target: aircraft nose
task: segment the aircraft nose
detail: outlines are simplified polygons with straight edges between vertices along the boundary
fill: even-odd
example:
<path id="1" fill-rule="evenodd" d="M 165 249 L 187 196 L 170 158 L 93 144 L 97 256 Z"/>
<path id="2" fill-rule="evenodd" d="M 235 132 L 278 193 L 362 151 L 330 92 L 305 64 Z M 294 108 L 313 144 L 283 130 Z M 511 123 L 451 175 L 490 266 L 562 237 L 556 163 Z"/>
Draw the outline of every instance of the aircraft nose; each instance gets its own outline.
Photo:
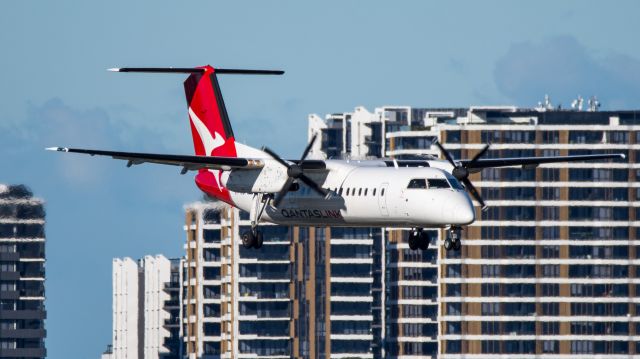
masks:
<path id="1" fill-rule="evenodd" d="M 456 200 L 452 201 L 452 205 L 449 207 L 451 212 L 449 214 L 451 217 L 451 224 L 460 225 L 466 225 L 474 222 L 475 218 L 475 212 L 472 201 L 467 196 L 463 194 L 460 198 L 456 198 Z"/>

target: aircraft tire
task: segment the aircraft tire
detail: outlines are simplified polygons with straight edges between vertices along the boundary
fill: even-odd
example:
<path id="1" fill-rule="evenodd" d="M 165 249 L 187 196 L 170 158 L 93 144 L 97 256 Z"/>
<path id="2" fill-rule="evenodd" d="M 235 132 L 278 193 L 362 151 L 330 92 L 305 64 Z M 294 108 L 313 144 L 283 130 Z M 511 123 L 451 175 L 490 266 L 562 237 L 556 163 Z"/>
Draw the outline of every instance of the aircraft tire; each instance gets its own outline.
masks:
<path id="1" fill-rule="evenodd" d="M 453 245 L 453 243 L 451 239 L 447 237 L 444 241 L 444 249 L 448 251 L 452 249 Z"/>
<path id="2" fill-rule="evenodd" d="M 419 248 L 419 236 L 414 235 L 414 233 L 412 232 L 410 232 L 408 240 L 409 247 L 411 250 L 415 250 Z"/>
<path id="3" fill-rule="evenodd" d="M 427 250 L 429 246 L 430 238 L 428 234 L 424 231 L 419 234 L 419 246 L 420 250 Z"/>
<path id="4" fill-rule="evenodd" d="M 263 243 L 263 236 L 261 232 L 259 230 L 255 235 L 254 248 L 258 249 L 262 247 Z"/>
<path id="5" fill-rule="evenodd" d="M 252 232 L 251 231 L 247 231 L 242 234 L 241 238 L 243 246 L 248 249 L 252 248 L 255 245 L 256 239 Z"/>

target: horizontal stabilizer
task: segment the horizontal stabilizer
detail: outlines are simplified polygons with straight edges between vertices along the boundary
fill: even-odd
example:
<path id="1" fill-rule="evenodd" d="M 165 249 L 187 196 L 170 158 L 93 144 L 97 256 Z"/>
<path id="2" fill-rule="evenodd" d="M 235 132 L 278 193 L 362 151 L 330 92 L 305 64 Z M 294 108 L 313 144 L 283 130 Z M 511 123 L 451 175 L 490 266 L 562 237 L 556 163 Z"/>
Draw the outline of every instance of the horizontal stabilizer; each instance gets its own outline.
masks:
<path id="1" fill-rule="evenodd" d="M 124 68 L 111 68 L 107 71 L 116 72 L 128 72 L 151 73 L 204 73 L 206 68 L 176 68 L 172 67 L 164 68 L 147 67 L 143 68 L 131 67 L 126 67 Z M 257 75 L 280 75 L 284 74 L 284 71 L 278 70 L 262 70 L 240 69 L 216 69 L 213 71 L 217 74 L 234 74 Z"/>

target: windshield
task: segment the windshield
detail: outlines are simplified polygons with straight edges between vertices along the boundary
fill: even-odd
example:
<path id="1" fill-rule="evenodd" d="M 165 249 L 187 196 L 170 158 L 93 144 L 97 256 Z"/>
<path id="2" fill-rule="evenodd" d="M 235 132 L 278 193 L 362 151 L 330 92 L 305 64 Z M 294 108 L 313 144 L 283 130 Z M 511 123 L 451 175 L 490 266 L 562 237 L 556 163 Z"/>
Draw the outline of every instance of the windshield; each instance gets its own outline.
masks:
<path id="1" fill-rule="evenodd" d="M 446 179 L 436 178 L 438 179 L 428 179 L 428 184 L 430 189 L 445 188 L 450 188 L 449 181 L 448 183 Z"/>
<path id="2" fill-rule="evenodd" d="M 453 188 L 457 190 L 464 190 L 464 188 L 460 182 L 454 177 L 452 175 L 448 175 L 447 173 L 447 179 Z"/>

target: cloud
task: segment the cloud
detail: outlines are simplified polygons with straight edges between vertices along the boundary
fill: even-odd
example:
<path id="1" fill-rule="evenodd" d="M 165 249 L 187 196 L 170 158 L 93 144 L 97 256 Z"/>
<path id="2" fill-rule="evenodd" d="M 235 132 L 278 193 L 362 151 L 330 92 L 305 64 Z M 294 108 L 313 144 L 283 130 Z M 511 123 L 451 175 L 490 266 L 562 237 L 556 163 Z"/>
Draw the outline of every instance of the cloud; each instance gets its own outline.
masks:
<path id="1" fill-rule="evenodd" d="M 136 198 L 158 202 L 177 200 L 184 201 L 192 196 L 190 175 L 178 176 L 178 168 L 149 165 L 135 166 L 127 171 L 124 161 L 80 155 L 55 153 L 44 151 L 45 147 L 57 146 L 112 150 L 160 152 L 176 153 L 163 144 L 172 138 L 183 142 L 191 142 L 187 121 L 182 121 L 183 128 L 179 135 L 169 133 L 166 127 L 155 132 L 151 126 L 135 126 L 123 116 L 112 116 L 107 108 L 98 107 L 87 109 L 73 108 L 57 97 L 40 104 L 28 104 L 26 114 L 20 121 L 4 122 L 0 125 L 0 151 L 5 154 L 0 160 L 0 165 L 14 170 L 3 175 L 0 182 L 12 181 L 17 183 L 24 182 L 30 184 L 35 190 L 56 191 L 72 191 L 92 194 L 95 198 L 127 193 Z M 134 109 L 119 110 L 117 114 L 125 112 L 136 113 Z M 190 146 L 180 152 L 189 153 Z"/>
<path id="2" fill-rule="evenodd" d="M 586 98 L 597 95 L 604 107 L 612 109 L 629 108 L 638 108 L 640 96 L 640 60 L 625 55 L 614 53 L 608 53 L 602 56 L 586 48 L 572 36 L 560 36 L 545 39 L 539 43 L 525 42 L 515 43 L 511 45 L 506 54 L 497 61 L 494 71 L 494 78 L 499 91 L 522 106 L 532 106 L 542 99 L 545 94 L 549 94 L 556 102 L 562 102 L 565 107 L 580 94 Z"/>

